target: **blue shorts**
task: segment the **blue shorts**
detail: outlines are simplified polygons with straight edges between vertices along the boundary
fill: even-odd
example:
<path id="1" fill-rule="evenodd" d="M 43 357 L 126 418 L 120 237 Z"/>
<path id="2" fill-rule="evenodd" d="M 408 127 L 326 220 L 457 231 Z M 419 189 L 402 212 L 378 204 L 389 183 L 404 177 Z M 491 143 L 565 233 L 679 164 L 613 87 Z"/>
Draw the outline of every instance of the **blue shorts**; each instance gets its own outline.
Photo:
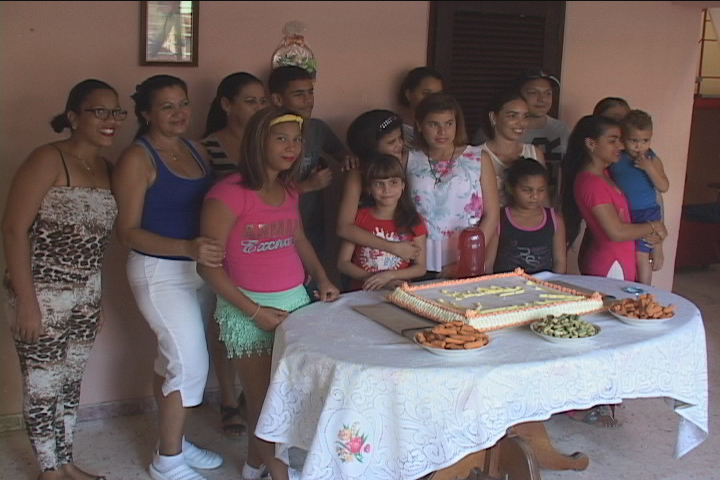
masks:
<path id="1" fill-rule="evenodd" d="M 653 221 L 657 221 L 661 220 L 661 209 L 659 205 L 645 209 L 631 210 L 631 217 L 632 223 L 638 224 L 641 223 L 647 223 Z M 643 239 L 639 239 L 635 240 L 636 252 L 641 252 L 648 253 L 652 251 L 653 247 Z"/>

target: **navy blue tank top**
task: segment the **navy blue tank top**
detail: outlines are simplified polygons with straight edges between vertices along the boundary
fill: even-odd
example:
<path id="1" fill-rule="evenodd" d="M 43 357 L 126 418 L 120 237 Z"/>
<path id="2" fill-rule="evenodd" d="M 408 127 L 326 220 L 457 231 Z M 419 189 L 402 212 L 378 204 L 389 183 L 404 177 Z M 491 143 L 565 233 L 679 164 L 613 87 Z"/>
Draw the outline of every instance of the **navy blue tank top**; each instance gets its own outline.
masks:
<path id="1" fill-rule="evenodd" d="M 203 172 L 203 177 L 191 179 L 178 176 L 169 169 L 153 146 L 144 136 L 136 140 L 151 154 L 156 170 L 155 183 L 147 190 L 141 225 L 143 229 L 168 238 L 188 240 L 196 238 L 199 234 L 201 211 L 204 197 L 213 182 L 210 169 L 188 140 L 180 138 L 191 153 Z M 143 254 L 160 258 L 179 260 L 193 260 L 187 257 L 162 256 L 138 252 Z"/>
<path id="2" fill-rule="evenodd" d="M 549 207 L 544 209 L 545 221 L 537 227 L 527 230 L 513 224 L 508 207 L 501 209 L 499 244 L 493 271 L 496 273 L 511 272 L 518 267 L 524 268 L 525 272 L 531 274 L 543 271 L 552 271 L 553 261 L 553 237 L 555 232 L 554 213 Z"/>

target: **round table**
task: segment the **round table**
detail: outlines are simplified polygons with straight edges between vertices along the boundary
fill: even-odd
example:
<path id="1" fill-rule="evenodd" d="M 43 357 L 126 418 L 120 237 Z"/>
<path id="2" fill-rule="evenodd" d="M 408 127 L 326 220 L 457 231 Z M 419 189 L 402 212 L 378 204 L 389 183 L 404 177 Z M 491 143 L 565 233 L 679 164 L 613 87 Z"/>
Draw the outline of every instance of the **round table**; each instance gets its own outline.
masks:
<path id="1" fill-rule="evenodd" d="M 388 292 L 357 292 L 343 295 L 335 303 L 316 303 L 292 313 L 277 329 L 273 357 L 273 377 L 256 431 L 259 438 L 278 443 L 278 454 L 287 460 L 287 447 L 297 447 L 308 451 L 302 474 L 304 480 L 336 479 L 412 480 L 454 464 L 469 454 L 492 447 L 513 425 L 547 419 L 554 413 L 612 403 L 631 398 L 665 397 L 680 417 L 675 455 L 680 457 L 701 443 L 708 435 L 708 384 L 705 333 L 700 312 L 691 302 L 675 294 L 644 285 L 597 277 L 542 273 L 535 276 L 547 280 L 558 280 L 620 298 L 633 296 L 620 289 L 632 285 L 656 294 L 658 302 L 678 305 L 674 319 L 651 327 L 635 327 L 622 323 L 606 312 L 587 315 L 582 318 L 601 326 L 601 334 L 581 346 L 548 343 L 523 326 L 490 333 L 491 345 L 463 359 L 450 359 L 429 353 L 404 337 L 351 309 L 355 305 L 379 303 Z"/>

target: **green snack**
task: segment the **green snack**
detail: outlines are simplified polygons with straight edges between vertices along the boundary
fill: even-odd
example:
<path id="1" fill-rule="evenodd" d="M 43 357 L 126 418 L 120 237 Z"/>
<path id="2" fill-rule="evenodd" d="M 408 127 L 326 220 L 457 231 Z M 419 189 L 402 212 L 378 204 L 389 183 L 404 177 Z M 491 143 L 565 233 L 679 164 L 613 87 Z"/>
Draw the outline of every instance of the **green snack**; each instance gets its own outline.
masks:
<path id="1" fill-rule="evenodd" d="M 558 338 L 585 338 L 594 336 L 598 333 L 597 328 L 589 322 L 579 319 L 579 315 L 572 315 L 564 314 L 557 317 L 550 315 L 544 319 L 532 325 L 533 330 L 539 333 Z"/>

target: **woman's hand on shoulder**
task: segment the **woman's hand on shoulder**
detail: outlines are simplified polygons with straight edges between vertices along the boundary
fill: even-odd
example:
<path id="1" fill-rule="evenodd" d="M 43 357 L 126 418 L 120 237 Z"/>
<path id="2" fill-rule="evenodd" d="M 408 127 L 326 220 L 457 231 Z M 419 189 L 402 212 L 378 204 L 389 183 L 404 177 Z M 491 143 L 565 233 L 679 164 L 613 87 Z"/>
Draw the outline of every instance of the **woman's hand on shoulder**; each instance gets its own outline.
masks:
<path id="1" fill-rule="evenodd" d="M 271 307 L 261 306 L 253 319 L 257 326 L 266 331 L 274 331 L 280 323 L 281 323 L 287 318 L 289 314 L 288 312 Z"/>
<path id="2" fill-rule="evenodd" d="M 353 170 L 358 169 L 360 165 L 360 160 L 355 154 L 350 153 L 345 156 L 343 164 L 341 171 L 345 172 Z"/>

